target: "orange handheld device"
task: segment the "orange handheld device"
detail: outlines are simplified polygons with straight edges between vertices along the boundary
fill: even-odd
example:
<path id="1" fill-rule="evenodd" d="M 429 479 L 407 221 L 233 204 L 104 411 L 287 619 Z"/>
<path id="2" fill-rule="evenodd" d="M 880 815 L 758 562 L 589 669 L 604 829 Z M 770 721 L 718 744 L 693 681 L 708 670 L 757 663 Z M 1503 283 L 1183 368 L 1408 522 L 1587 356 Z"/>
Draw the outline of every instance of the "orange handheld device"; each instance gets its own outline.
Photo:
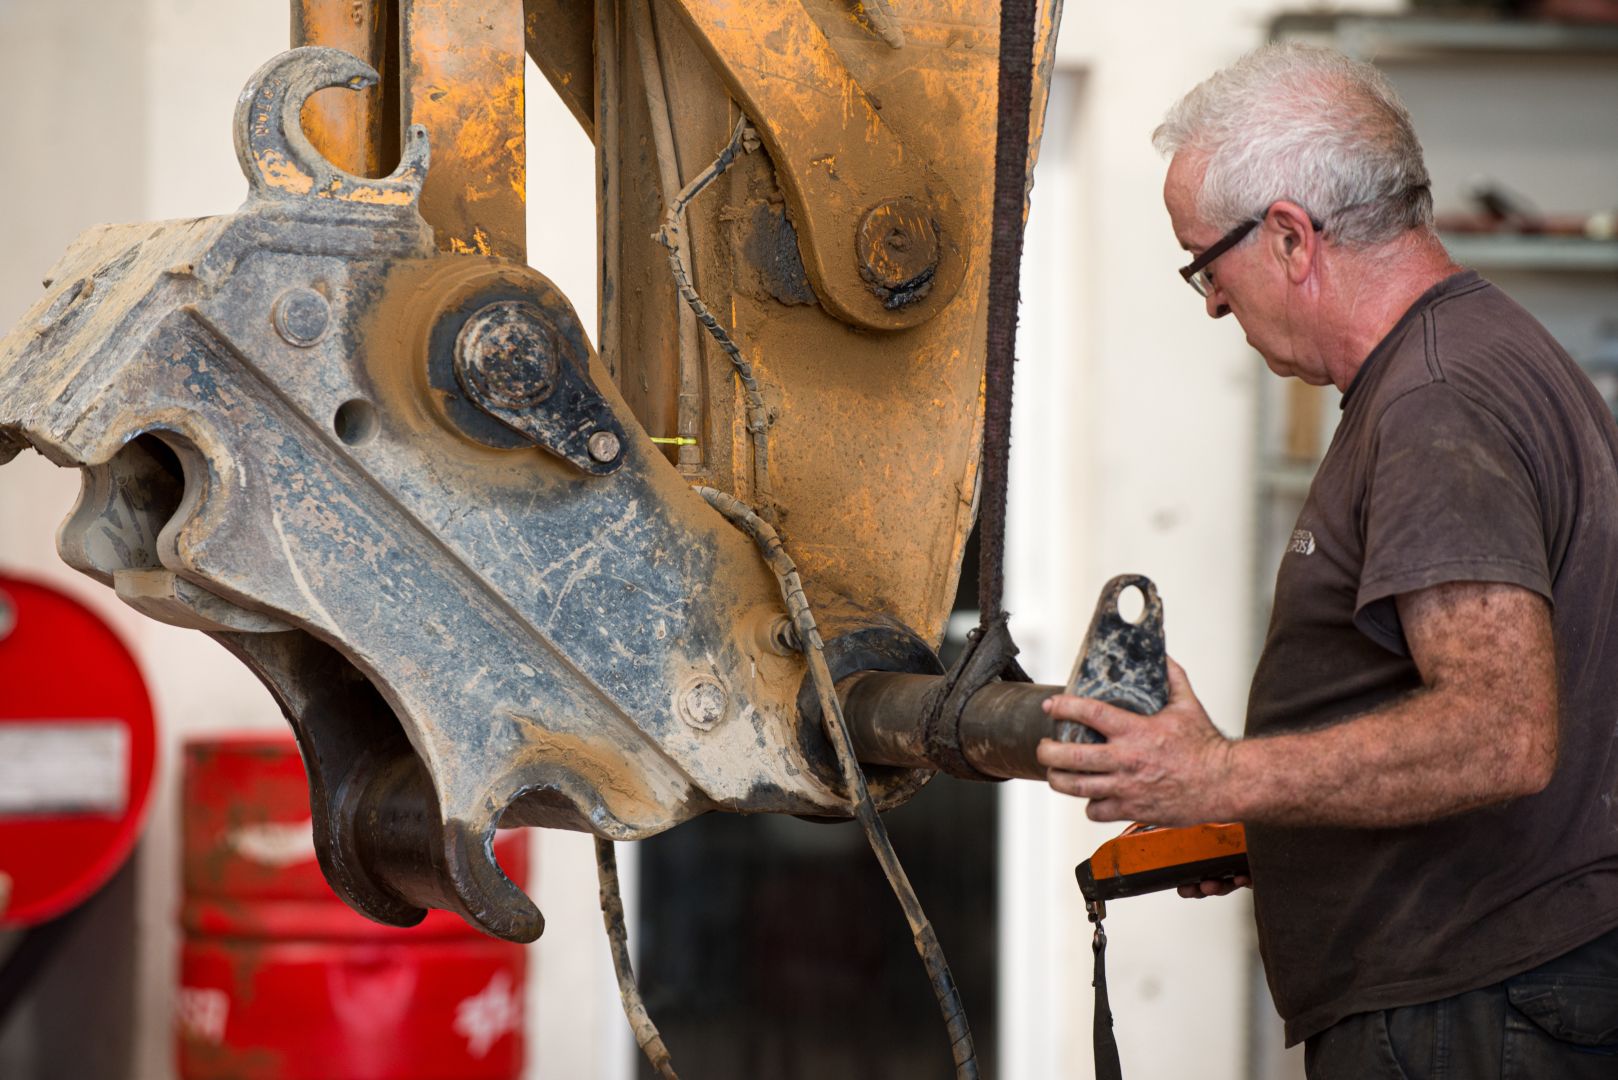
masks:
<path id="1" fill-rule="evenodd" d="M 1238 823 L 1208 823 L 1185 827 L 1161 828 L 1137 823 L 1104 844 L 1075 870 L 1080 890 L 1087 902 L 1096 903 L 1189 885 L 1208 880 L 1229 880 L 1249 873 L 1244 827 Z"/>

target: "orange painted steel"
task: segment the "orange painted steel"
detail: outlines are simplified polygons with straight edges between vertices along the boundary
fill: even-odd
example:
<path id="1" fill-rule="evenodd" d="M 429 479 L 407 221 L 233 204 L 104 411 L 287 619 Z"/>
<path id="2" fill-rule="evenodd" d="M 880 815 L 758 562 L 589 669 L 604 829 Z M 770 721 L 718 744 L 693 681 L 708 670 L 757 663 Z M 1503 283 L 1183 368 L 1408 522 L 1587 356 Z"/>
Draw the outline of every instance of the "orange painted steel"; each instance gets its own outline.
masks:
<path id="1" fill-rule="evenodd" d="M 293 0 L 293 45 L 328 45 L 355 55 L 380 72 L 381 84 L 359 95 L 336 88 L 318 93 L 305 109 L 305 129 L 317 149 L 338 167 L 361 176 L 375 176 L 392 166 L 403 130 L 413 123 L 427 127 L 432 164 L 421 198 L 421 214 L 432 225 L 439 248 L 447 252 L 524 259 L 526 251 L 525 16 L 522 0 Z M 579 40 L 576 34 L 567 39 L 576 50 Z"/>
<path id="2" fill-rule="evenodd" d="M 743 155 L 687 209 L 685 229 L 696 289 L 753 367 L 770 414 L 768 495 L 785 540 L 818 607 L 883 613 L 935 644 L 941 638 L 976 509 L 998 59 L 998 6 L 967 0 L 917 0 L 901 10 L 904 46 L 896 49 L 845 0 L 792 0 L 764 5 L 731 0 L 651 0 L 655 42 L 680 178 L 687 182 L 714 159 L 743 113 L 758 129 L 763 148 Z M 601 3 L 595 84 L 602 221 L 601 352 L 640 422 L 654 437 L 677 435 L 679 299 L 662 249 L 647 239 L 663 222 L 655 135 L 626 4 Z M 930 174 L 954 197 L 954 217 L 938 218 L 941 246 L 957 253 L 960 279 L 952 297 L 943 279 L 912 309 L 886 312 L 860 272 L 861 223 L 913 222 L 910 180 Z M 723 352 L 704 334 L 700 471 L 693 478 L 759 505 L 745 398 Z M 1042 5 L 1031 134 L 1038 135 L 1050 84 L 1057 3 Z M 862 327 L 843 317 L 854 303 L 879 313 Z M 879 280 L 890 272 L 879 257 L 865 270 Z M 833 291 L 864 296 L 840 307 Z"/>
<path id="3" fill-rule="evenodd" d="M 793 217 L 803 263 L 822 304 L 836 317 L 860 327 L 892 330 L 920 325 L 949 305 L 961 284 L 970 236 L 954 186 L 934 169 L 925 141 L 909 144 L 884 119 L 884 104 L 857 81 L 827 33 L 801 2 L 740 3 L 735 0 L 673 0 L 668 8 L 683 17 L 734 97 L 758 129 Z M 857 250 L 867 218 L 914 217 L 921 229 L 901 238 L 912 254 L 926 248 L 930 281 L 910 303 L 893 303 L 867 285 L 871 277 L 882 272 Z M 952 102 L 942 97 L 932 104 L 940 121 L 961 120 L 975 126 L 981 119 L 972 101 Z M 888 43 L 877 42 L 876 50 L 896 52 Z M 884 233 L 897 225 L 886 219 L 879 226 Z M 862 39 L 876 40 L 868 29 L 859 27 Z M 892 213 L 902 199 L 909 213 Z M 922 37 L 915 52 L 931 44 Z M 933 12 L 916 15 L 918 23 Z"/>
<path id="4" fill-rule="evenodd" d="M 523 13 L 520 0 L 410 0 L 401 11 L 401 105 L 403 122 L 427 127 L 432 161 L 421 199 L 421 215 L 432 225 L 439 248 L 445 252 L 491 255 L 522 261 L 526 250 L 526 168 Z"/>
<path id="5" fill-rule="evenodd" d="M 397 93 L 390 93 L 391 70 L 386 57 L 387 30 L 392 6 L 385 0 L 294 0 L 292 7 L 292 46 L 313 45 L 335 47 L 362 59 L 380 74 L 380 85 L 358 93 L 336 88 L 323 91 L 311 98 L 303 113 L 304 131 L 321 154 L 344 171 L 363 176 L 380 176 L 394 164 L 384 160 L 389 120 L 397 128 Z M 393 131 L 391 140 L 396 154 L 397 130 Z"/>

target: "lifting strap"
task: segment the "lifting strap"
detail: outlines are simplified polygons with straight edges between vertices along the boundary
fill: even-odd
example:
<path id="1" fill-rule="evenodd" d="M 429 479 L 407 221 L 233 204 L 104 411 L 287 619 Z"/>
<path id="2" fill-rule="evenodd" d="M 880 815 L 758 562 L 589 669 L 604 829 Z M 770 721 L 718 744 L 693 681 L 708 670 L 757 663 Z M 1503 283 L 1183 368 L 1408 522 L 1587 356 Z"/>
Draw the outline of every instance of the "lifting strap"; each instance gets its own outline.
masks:
<path id="1" fill-rule="evenodd" d="M 997 119 L 987 307 L 983 429 L 980 456 L 978 626 L 970 633 L 963 652 L 927 701 L 920 728 L 928 758 L 954 776 L 983 781 L 994 780 L 973 768 L 961 752 L 958 728 L 965 703 L 986 684 L 996 681 L 1031 682 L 1019 664 L 1003 607 L 1003 572 L 1010 435 L 1020 274 L 1029 183 L 1029 149 L 1037 18 L 1040 0 L 1001 0 Z"/>
<path id="2" fill-rule="evenodd" d="M 987 311 L 984 424 L 981 459 L 980 512 L 978 526 L 980 550 L 979 606 L 983 631 L 1001 615 L 1006 499 L 1019 290 L 1028 186 L 1029 145 L 1038 0 L 1002 0 L 1000 16 L 997 123 Z"/>
<path id="3" fill-rule="evenodd" d="M 1107 941 L 1102 922 L 1105 912 L 1104 904 L 1093 902 L 1086 905 L 1088 915 L 1095 928 L 1092 941 L 1094 960 L 1094 974 L 1092 984 L 1094 990 L 1093 1055 L 1096 1080 L 1122 1080 L 1121 1062 L 1114 1032 L 1106 979 L 1105 956 Z"/>

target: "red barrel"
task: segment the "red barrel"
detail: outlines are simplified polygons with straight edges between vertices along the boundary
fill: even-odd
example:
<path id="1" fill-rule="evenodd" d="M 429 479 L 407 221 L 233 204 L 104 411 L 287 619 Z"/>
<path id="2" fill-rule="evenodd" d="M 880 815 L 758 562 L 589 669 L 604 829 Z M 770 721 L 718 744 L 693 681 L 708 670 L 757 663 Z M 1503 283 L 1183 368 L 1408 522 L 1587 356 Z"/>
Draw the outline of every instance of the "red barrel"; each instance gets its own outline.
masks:
<path id="1" fill-rule="evenodd" d="M 524 949 L 480 934 L 450 912 L 431 911 L 421 925 L 402 929 L 373 923 L 341 903 L 324 880 L 314 855 L 306 776 L 291 738 L 234 737 L 192 741 L 186 745 L 182 799 L 184 859 L 183 947 L 176 1017 L 180 1076 L 189 1080 L 512 1080 L 521 1075 Z M 499 834 L 494 851 L 503 869 L 521 886 L 526 875 L 525 837 L 519 832 Z"/>

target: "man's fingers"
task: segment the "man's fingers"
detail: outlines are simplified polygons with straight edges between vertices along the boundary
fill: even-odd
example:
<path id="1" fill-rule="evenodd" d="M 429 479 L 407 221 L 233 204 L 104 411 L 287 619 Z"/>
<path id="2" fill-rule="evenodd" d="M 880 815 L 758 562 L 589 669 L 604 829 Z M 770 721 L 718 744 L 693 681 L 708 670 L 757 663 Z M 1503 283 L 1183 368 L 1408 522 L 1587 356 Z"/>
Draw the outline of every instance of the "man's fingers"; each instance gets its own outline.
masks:
<path id="1" fill-rule="evenodd" d="M 1138 715 L 1096 700 L 1063 694 L 1051 697 L 1043 703 L 1043 709 L 1054 719 L 1067 720 L 1083 724 L 1110 738 L 1125 731 L 1132 722 L 1140 719 Z"/>
<path id="2" fill-rule="evenodd" d="M 1120 763 L 1115 749 L 1108 744 L 1063 743 L 1051 738 L 1041 739 L 1036 749 L 1036 760 L 1048 769 L 1058 769 L 1075 772 L 1106 773 L 1117 771 Z"/>
<path id="3" fill-rule="evenodd" d="M 1083 799 L 1093 800 L 1111 798 L 1117 791 L 1117 779 L 1110 776 L 1068 771 L 1053 768 L 1048 771 L 1047 776 L 1048 782 L 1053 790 Z"/>

